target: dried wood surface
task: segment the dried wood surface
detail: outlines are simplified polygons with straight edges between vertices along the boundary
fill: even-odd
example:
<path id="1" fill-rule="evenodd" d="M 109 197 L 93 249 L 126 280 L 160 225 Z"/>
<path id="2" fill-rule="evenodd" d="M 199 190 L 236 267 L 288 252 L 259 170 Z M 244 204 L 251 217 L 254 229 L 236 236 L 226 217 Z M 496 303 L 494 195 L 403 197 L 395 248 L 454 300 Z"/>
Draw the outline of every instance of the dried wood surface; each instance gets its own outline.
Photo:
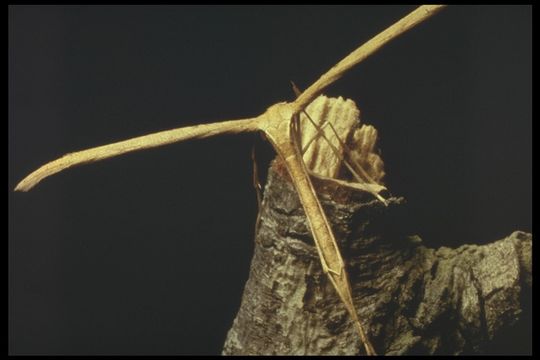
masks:
<path id="1" fill-rule="evenodd" d="M 323 205 L 332 224 L 347 266 L 356 307 L 378 354 L 448 354 L 481 353 L 498 332 L 509 328 L 521 317 L 523 296 L 530 292 L 532 283 L 531 260 L 532 235 L 518 231 L 503 239 L 484 246 L 467 245 L 454 249 L 447 248 L 429 249 L 399 231 L 399 213 L 404 199 L 391 198 L 387 208 L 366 194 L 326 185 L 327 193 L 323 197 Z M 289 180 L 275 163 L 269 175 L 249 278 L 246 284 L 240 309 L 228 334 L 222 354 L 357 354 L 361 352 L 361 344 L 348 315 L 328 280 L 322 272 L 300 202 Z M 343 201 L 334 201 L 336 192 Z"/>
<path id="2" fill-rule="evenodd" d="M 377 353 L 391 355 L 420 354 L 449 354 L 482 353 L 501 332 L 508 331 L 520 318 L 532 287 L 532 235 L 517 231 L 505 238 L 487 245 L 465 245 L 455 249 L 446 248 L 432 249 L 423 246 L 420 239 L 407 233 L 403 224 L 405 207 L 403 198 L 389 197 L 387 207 L 368 193 L 327 179 L 312 176 L 313 181 L 333 230 L 347 266 L 356 310 Z M 260 213 L 260 220 L 249 278 L 246 284 L 240 309 L 228 334 L 223 350 L 224 355 L 253 354 L 332 354 L 353 355 L 362 353 L 362 345 L 350 317 L 321 267 L 301 203 L 282 162 L 276 158 L 270 169 Z M 348 131 L 348 143 L 357 150 L 355 156 L 366 161 L 366 169 L 380 180 L 384 174 L 382 161 L 375 151 L 376 131 L 365 125 L 361 127 L 350 122 L 355 131 Z M 344 99 L 333 99 L 330 105 L 344 105 Z M 317 164 L 305 152 L 305 161 L 310 164 Z"/>

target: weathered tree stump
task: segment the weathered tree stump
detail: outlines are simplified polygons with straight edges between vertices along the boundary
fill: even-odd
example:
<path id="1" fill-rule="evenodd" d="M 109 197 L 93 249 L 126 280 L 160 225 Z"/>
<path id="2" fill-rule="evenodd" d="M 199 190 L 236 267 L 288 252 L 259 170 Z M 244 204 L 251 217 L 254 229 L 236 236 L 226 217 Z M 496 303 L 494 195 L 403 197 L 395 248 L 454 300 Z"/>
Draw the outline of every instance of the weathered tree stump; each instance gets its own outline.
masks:
<path id="1" fill-rule="evenodd" d="M 521 317 L 523 295 L 529 296 L 532 283 L 532 235 L 517 231 L 505 238 L 487 245 L 465 245 L 455 249 L 446 248 L 432 249 L 423 246 L 419 238 L 406 233 L 402 225 L 405 199 L 390 197 L 388 208 L 367 193 L 346 188 L 314 178 L 315 184 L 347 265 L 357 311 L 377 352 L 385 355 L 482 353 L 498 333 L 510 327 Z M 254 254 L 240 309 L 228 334 L 223 351 L 224 355 L 265 354 L 325 354 L 361 354 L 362 346 L 348 314 L 321 268 L 301 204 L 285 169 L 275 160 L 269 173 L 262 206 Z"/>

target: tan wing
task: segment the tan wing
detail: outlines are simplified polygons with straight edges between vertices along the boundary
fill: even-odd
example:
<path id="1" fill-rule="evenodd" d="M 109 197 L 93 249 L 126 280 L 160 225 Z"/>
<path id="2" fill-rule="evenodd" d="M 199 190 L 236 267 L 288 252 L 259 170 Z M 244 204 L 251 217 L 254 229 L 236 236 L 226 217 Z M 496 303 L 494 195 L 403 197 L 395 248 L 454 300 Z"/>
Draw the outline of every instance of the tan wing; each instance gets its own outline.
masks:
<path id="1" fill-rule="evenodd" d="M 267 116 L 262 118 L 263 129 L 277 152 L 284 162 L 303 206 L 322 266 L 323 271 L 328 275 L 341 300 L 354 321 L 366 350 L 367 354 L 374 355 L 375 351 L 366 336 L 359 320 L 354 306 L 348 277 L 341 254 L 326 216 L 317 196 L 302 157 L 300 146 L 295 140 L 294 128 L 297 123 L 286 119 L 291 119 L 291 104 L 277 104 L 267 110 Z M 277 122 L 280 117 L 282 121 Z"/>
<path id="2" fill-rule="evenodd" d="M 254 131 L 258 130 L 258 118 L 252 118 L 250 119 L 234 120 L 215 123 L 191 126 L 159 132 L 134 138 L 127 140 L 72 153 L 67 154 L 60 158 L 44 165 L 33 172 L 25 178 L 15 187 L 15 191 L 28 191 L 45 178 L 68 168 L 79 165 L 93 162 L 120 155 L 135 151 L 161 146 L 194 138 L 203 138 L 228 133 L 236 133 Z"/>
<path id="3" fill-rule="evenodd" d="M 292 143 L 291 146 L 282 146 L 279 150 L 280 155 L 284 160 L 305 211 L 322 265 L 323 270 L 329 277 L 340 298 L 354 321 L 366 349 L 367 354 L 374 355 L 375 351 L 368 340 L 361 325 L 353 302 L 351 289 L 343 260 L 339 249 L 331 228 L 327 220 L 323 209 L 318 199 L 299 151 Z"/>
<path id="4" fill-rule="evenodd" d="M 347 71 L 378 50 L 391 40 L 415 26 L 441 10 L 446 5 L 423 5 L 418 8 L 371 39 L 362 45 L 344 58 L 323 75 L 303 92 L 294 102 L 298 112 L 302 110 L 318 96 L 324 89 L 344 75 Z"/>

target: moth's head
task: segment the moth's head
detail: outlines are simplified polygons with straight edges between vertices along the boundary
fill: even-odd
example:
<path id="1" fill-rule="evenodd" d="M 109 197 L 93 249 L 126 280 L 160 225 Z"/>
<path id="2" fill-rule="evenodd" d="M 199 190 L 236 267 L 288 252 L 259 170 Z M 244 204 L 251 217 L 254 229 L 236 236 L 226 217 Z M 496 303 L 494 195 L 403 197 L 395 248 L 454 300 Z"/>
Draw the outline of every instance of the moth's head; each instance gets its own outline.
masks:
<path id="1" fill-rule="evenodd" d="M 280 102 L 271 106 L 266 110 L 265 115 L 268 117 L 275 119 L 282 119 L 288 121 L 292 119 L 294 115 L 299 113 L 300 111 L 296 109 L 295 103 L 284 102 Z M 272 120 L 275 121 L 277 120 Z"/>
<path id="2" fill-rule="evenodd" d="M 260 117 L 260 121 L 259 125 L 261 130 L 271 139 L 277 140 L 284 137 L 289 131 L 291 122 L 294 116 L 298 114 L 294 105 L 294 103 L 280 102 L 269 107 Z"/>

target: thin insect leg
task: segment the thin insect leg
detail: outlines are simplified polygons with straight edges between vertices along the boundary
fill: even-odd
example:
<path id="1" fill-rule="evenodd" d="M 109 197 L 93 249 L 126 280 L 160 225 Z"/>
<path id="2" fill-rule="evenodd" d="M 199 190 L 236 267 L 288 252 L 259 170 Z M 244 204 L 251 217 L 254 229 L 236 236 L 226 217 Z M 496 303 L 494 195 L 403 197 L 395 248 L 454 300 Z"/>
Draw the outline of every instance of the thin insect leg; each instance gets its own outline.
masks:
<path id="1" fill-rule="evenodd" d="M 369 341 L 361 323 L 353 303 L 352 296 L 352 291 L 348 279 L 346 281 L 346 292 L 339 295 L 343 298 L 341 299 L 348 299 L 343 302 L 351 316 L 359 334 L 367 355 L 369 356 L 373 356 L 377 355 L 371 342 Z M 337 282 L 341 282 L 339 278 L 335 278 L 330 275 L 329 279 L 339 293 L 343 288 L 341 283 L 341 285 Z"/>
<path id="2" fill-rule="evenodd" d="M 345 154 L 349 155 L 347 157 L 350 161 L 344 161 L 344 163 L 347 168 L 359 183 L 363 182 L 358 174 L 359 171 L 363 175 L 366 180 L 364 184 L 371 190 L 367 190 L 370 192 L 385 205 L 387 205 L 386 199 L 379 195 L 379 194 L 375 189 L 373 185 L 378 183 L 364 170 L 364 168 L 355 160 L 350 155 L 353 151 L 340 139 L 338 134 L 336 130 L 332 124 L 328 123 L 334 134 L 338 140 L 345 150 Z"/>
<path id="3" fill-rule="evenodd" d="M 356 172 L 350 163 L 340 154 L 338 149 L 332 144 L 318 125 L 309 115 L 304 109 L 303 112 L 312 124 L 327 142 L 331 149 L 337 157 L 341 159 L 345 165 L 351 172 L 356 178 L 358 182 L 365 182 L 368 187 L 371 186 L 367 179 L 362 179 Z M 379 200 L 386 205 L 386 200 L 373 189 L 370 192 Z M 342 146 L 344 146 L 344 150 L 350 152 L 351 150 L 341 140 L 337 134 L 337 132 L 335 132 L 336 137 Z M 367 175 L 360 165 L 358 165 L 362 172 Z M 332 129 L 336 130 L 330 125 Z"/>
<path id="4" fill-rule="evenodd" d="M 351 161 L 355 166 L 370 183 L 376 183 L 363 168 L 358 162 L 351 157 L 349 155 L 349 157 Z M 341 140 L 337 132 L 331 123 L 329 123 L 330 128 L 331 128 L 339 142 L 343 146 L 346 151 L 347 154 L 351 154 L 352 152 L 350 148 L 346 145 L 346 143 Z"/>
<path id="5" fill-rule="evenodd" d="M 301 154 L 304 155 L 304 154 L 312 143 L 320 136 L 322 136 L 332 148 L 332 144 L 324 134 L 324 128 L 329 125 L 340 144 L 347 154 L 351 154 L 352 152 L 350 148 L 341 139 L 332 124 L 324 118 L 322 119 L 322 123 L 317 125 L 304 108 L 302 111 L 310 121 L 318 132 L 308 142 L 302 149 Z M 342 160 L 353 176 L 360 183 L 367 182 L 369 188 L 369 183 L 376 183 L 355 159 L 349 156 L 350 160 L 355 166 L 357 170 L 354 169 L 344 157 L 339 154 L 336 154 L 340 160 Z M 292 80 L 291 82 L 294 93 L 297 97 L 301 95 L 301 91 Z M 386 202 L 375 190 L 369 191 L 386 205 Z M 364 176 L 363 180 L 358 173 L 359 172 Z M 299 144 L 301 144 L 300 140 Z"/>
<path id="6" fill-rule="evenodd" d="M 362 179 L 352 167 L 352 165 L 348 163 L 347 159 L 343 159 L 346 165 L 359 182 L 375 182 L 367 174 L 362 168 L 359 164 L 354 164 L 359 168 L 360 168 L 363 175 L 366 177 Z M 317 135 L 321 135 L 329 144 L 329 145 L 333 146 L 325 135 L 322 131 L 322 128 L 318 127 L 315 122 L 308 113 L 304 110 L 303 112 L 317 130 Z M 335 136 L 339 143 L 345 151 L 350 153 L 351 149 L 342 141 L 337 132 L 331 123 L 327 122 L 330 127 L 334 133 Z"/>
<path id="7" fill-rule="evenodd" d="M 318 174 L 308 169 L 309 176 L 315 177 L 324 181 L 332 182 L 337 184 L 341 186 L 348 187 L 353 189 L 371 192 L 371 189 L 375 188 L 379 192 L 387 189 L 385 186 L 377 184 L 368 184 L 356 182 L 351 182 L 334 178 L 329 177 Z"/>
<path id="8" fill-rule="evenodd" d="M 303 112 L 307 117 L 312 124 L 317 130 L 317 132 L 316 136 L 319 135 L 324 139 L 326 140 L 331 149 L 338 158 L 344 161 L 347 161 L 339 154 L 339 150 L 331 143 L 322 130 L 314 121 L 304 109 Z"/>
<path id="9" fill-rule="evenodd" d="M 369 189 L 368 192 L 369 192 L 385 205 L 387 205 L 386 199 L 383 198 L 374 188 L 372 183 L 366 182 L 362 180 L 348 162 L 344 160 L 344 164 L 353 175 L 359 183 L 363 183 Z"/>
<path id="10" fill-rule="evenodd" d="M 253 171 L 252 178 L 253 186 L 255 189 L 257 201 L 257 216 L 255 224 L 255 235 L 257 234 L 260 222 L 262 205 L 262 198 L 261 194 L 262 188 L 260 181 L 258 172 L 258 168 L 256 158 L 255 145 L 253 145 L 251 155 L 253 166 Z"/>
<path id="11" fill-rule="evenodd" d="M 306 144 L 302 149 L 302 155 L 306 154 L 305 153 L 308 149 L 311 144 L 321 136 L 321 135 L 318 131 Z M 325 130 L 323 129 L 330 124 L 328 121 L 324 121 L 323 125 L 321 125 L 321 130 Z"/>
<path id="12" fill-rule="evenodd" d="M 381 197 L 371 184 L 377 184 L 358 163 L 352 158 L 348 156 L 352 162 L 353 165 L 346 159 L 336 154 L 340 158 L 351 173 L 359 183 L 365 183 L 367 187 L 372 190 L 367 190 L 372 193 L 375 197 L 386 205 L 387 203 L 385 199 L 382 196 Z M 336 138 L 347 154 L 350 154 L 352 151 L 340 138 L 337 132 L 331 123 L 327 121 L 327 123 L 333 131 Z M 318 130 L 318 134 L 322 132 L 322 128 L 318 128 L 314 121 L 304 109 L 305 114 L 311 122 Z M 328 142 L 332 149 L 335 149 L 326 136 L 322 134 L 323 138 Z M 359 171 L 365 178 L 361 178 L 358 173 Z M 352 166 L 355 165 L 356 169 L 357 170 Z"/>
<path id="13" fill-rule="evenodd" d="M 319 125 L 319 129 L 316 125 L 315 127 L 317 131 L 317 132 L 306 144 L 301 150 L 301 153 L 303 156 L 311 144 L 320 137 L 322 133 L 322 129 L 324 129 L 329 123 L 325 117 L 322 117 L 322 121 Z M 300 96 L 302 92 L 301 91 L 296 84 L 292 81 L 291 82 L 292 87 L 294 94 L 295 92 L 296 98 Z M 297 138 L 299 146 L 300 144 L 301 146 L 301 138 Z M 307 113 L 304 108 L 303 112 L 309 117 Z"/>

